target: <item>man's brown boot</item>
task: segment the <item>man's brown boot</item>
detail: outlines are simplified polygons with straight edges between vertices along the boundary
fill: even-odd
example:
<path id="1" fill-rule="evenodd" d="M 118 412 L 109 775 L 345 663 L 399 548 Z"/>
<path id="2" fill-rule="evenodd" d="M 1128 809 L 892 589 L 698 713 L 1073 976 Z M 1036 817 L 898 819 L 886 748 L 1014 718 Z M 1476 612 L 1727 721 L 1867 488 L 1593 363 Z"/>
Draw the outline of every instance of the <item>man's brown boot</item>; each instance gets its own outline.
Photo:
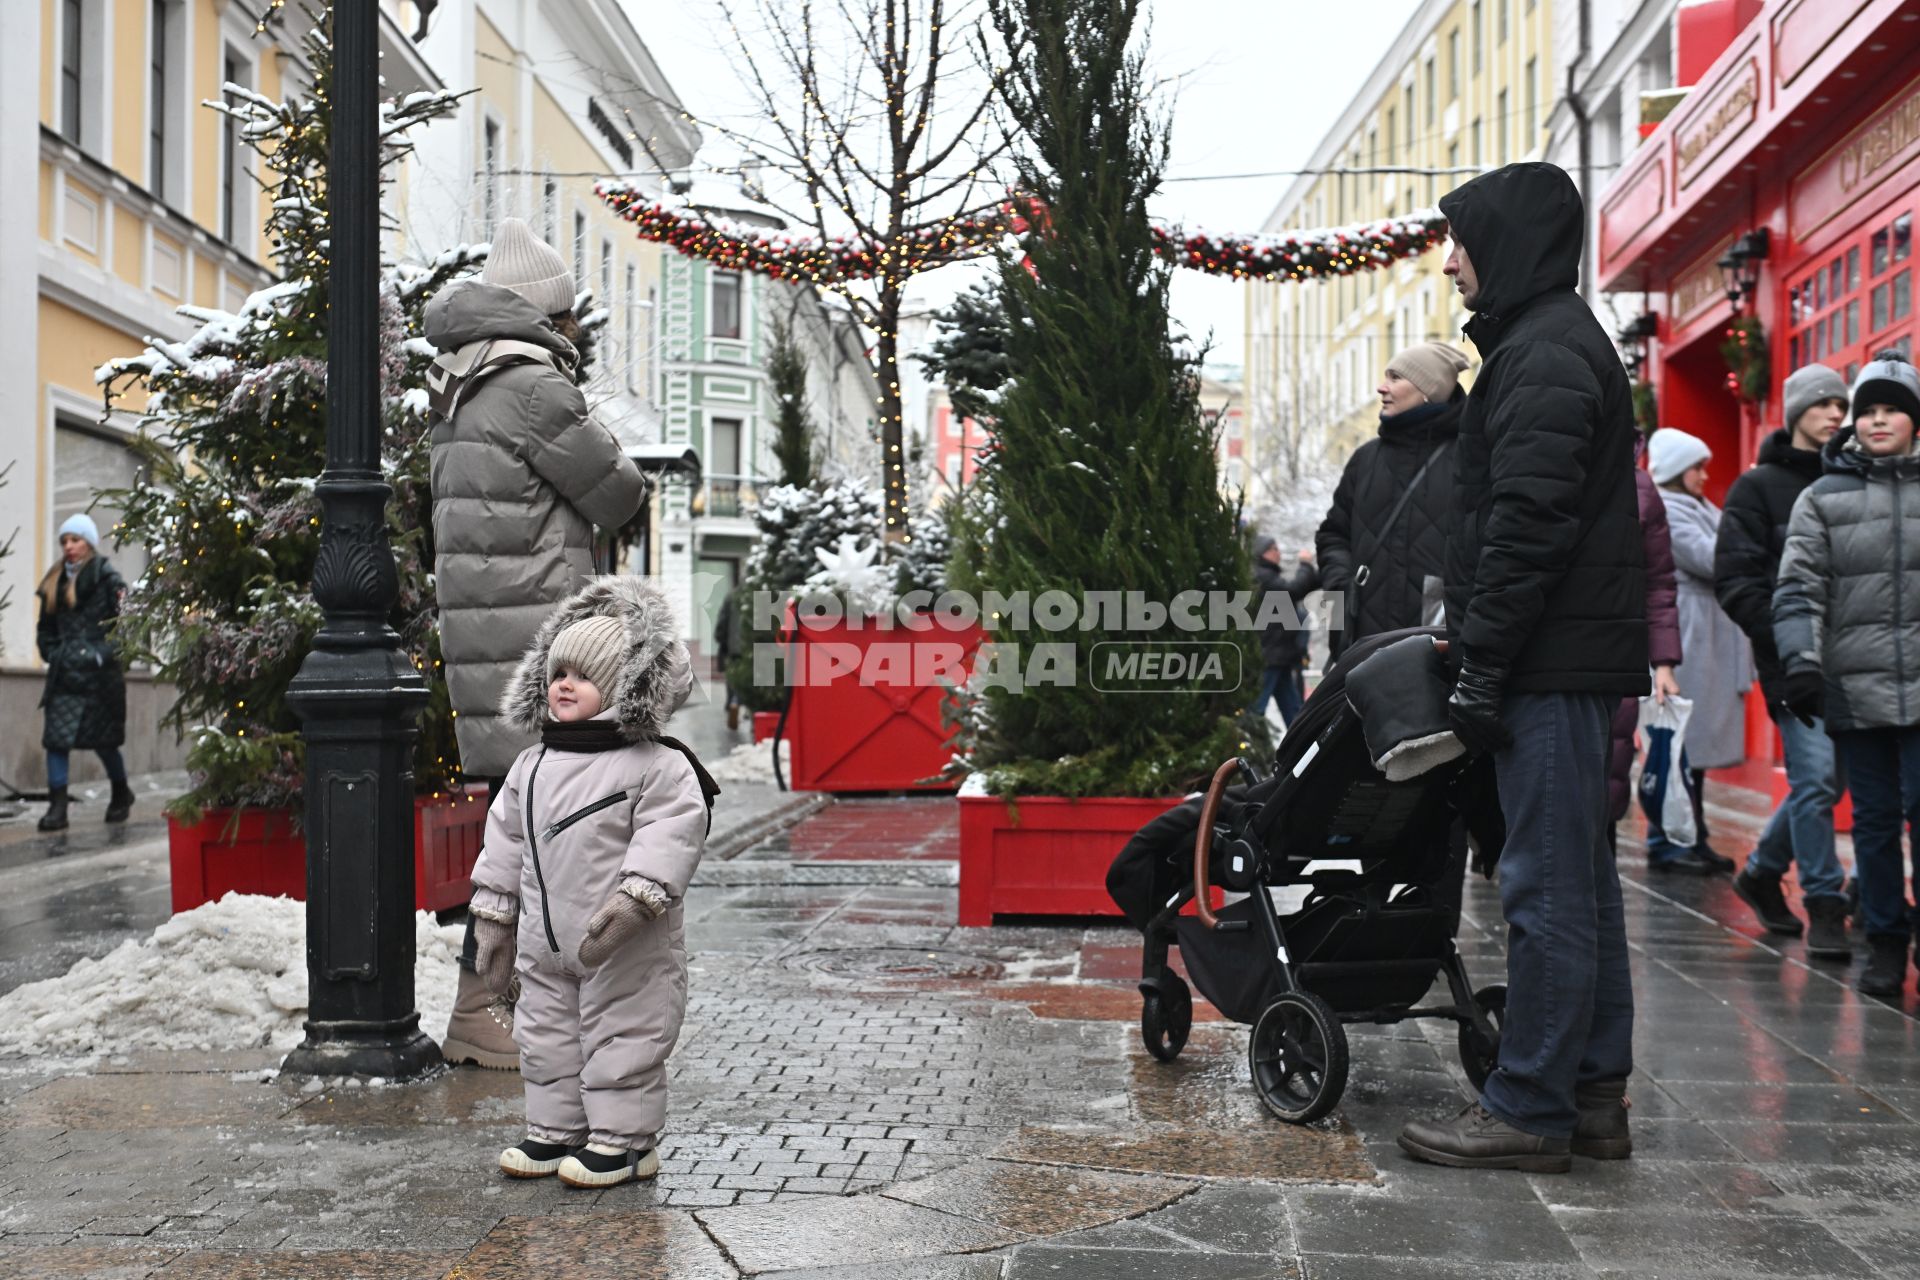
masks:
<path id="1" fill-rule="evenodd" d="M 1564 1173 L 1570 1170 L 1572 1161 L 1568 1139 L 1532 1135 L 1509 1125 L 1475 1102 L 1451 1121 L 1419 1121 L 1408 1125 L 1397 1138 L 1400 1146 L 1417 1159 L 1452 1167 L 1506 1169 L 1538 1173 Z"/>
<path id="2" fill-rule="evenodd" d="M 496 998 L 474 972 L 461 968 L 454 1009 L 442 1045 L 443 1056 L 451 1066 L 469 1062 L 488 1069 L 517 1071 L 519 1066 L 518 1050 L 512 1036 L 511 1005 Z"/>
<path id="3" fill-rule="evenodd" d="M 1626 1159 L 1633 1153 L 1629 1125 L 1630 1102 L 1626 1096 L 1626 1081 L 1617 1079 L 1583 1083 L 1576 1086 L 1577 1124 L 1570 1146 L 1571 1153 L 1595 1159 Z"/>

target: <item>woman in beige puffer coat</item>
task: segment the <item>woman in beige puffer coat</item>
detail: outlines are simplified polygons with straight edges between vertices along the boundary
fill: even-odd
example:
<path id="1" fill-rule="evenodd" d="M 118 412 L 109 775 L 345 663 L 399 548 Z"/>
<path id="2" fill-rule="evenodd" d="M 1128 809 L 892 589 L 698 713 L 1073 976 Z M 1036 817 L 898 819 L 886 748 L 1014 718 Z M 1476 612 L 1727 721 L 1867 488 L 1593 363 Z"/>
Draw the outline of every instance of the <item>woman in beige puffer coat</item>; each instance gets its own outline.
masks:
<path id="1" fill-rule="evenodd" d="M 688 990 L 682 900 L 703 848 L 715 786 L 689 750 L 661 732 L 691 691 L 692 669 L 664 594 L 638 577 L 598 578 L 558 607 L 540 629 L 500 702 L 507 723 L 542 739 L 517 758 L 490 810 L 483 849 L 472 873 L 479 974 L 500 995 L 519 985 L 513 1028 L 525 1084 L 527 1138 L 501 1154 L 502 1170 L 520 1178 L 558 1173 L 570 1186 L 604 1186 L 658 1171 L 656 1146 L 666 1107 L 666 1063 L 680 1030 Z"/>

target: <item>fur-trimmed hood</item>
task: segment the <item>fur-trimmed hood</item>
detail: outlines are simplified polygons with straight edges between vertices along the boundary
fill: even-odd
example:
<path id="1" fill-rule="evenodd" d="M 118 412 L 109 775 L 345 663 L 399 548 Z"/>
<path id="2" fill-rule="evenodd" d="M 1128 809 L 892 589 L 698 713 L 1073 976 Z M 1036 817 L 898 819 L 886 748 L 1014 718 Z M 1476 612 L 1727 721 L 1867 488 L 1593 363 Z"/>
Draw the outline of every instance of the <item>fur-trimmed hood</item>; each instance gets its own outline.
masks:
<path id="1" fill-rule="evenodd" d="M 549 651 L 562 630 L 593 615 L 619 618 L 626 628 L 627 652 L 613 689 L 602 691 L 624 737 L 634 742 L 659 738 L 668 719 L 687 701 L 693 686 L 692 666 L 665 594 L 650 582 L 638 576 L 599 576 L 557 606 L 540 628 L 506 688 L 500 704 L 501 715 L 517 729 L 537 734 L 547 717 L 547 667 Z"/>

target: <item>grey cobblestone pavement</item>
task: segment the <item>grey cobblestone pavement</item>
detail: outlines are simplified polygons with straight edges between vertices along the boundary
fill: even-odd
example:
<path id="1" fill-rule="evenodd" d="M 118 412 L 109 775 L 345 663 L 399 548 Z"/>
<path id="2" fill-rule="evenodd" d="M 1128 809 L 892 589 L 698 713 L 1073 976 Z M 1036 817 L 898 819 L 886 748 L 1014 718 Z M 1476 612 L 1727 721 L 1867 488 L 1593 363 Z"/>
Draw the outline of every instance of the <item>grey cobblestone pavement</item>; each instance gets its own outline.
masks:
<path id="1" fill-rule="evenodd" d="M 844 801 L 731 861 L 708 864 L 688 903 L 694 999 L 673 1072 L 671 1121 L 657 1182 L 591 1193 L 495 1176 L 492 1155 L 520 1132 L 517 1078 L 465 1069 L 411 1087 L 302 1089 L 260 1054 L 150 1056 L 86 1076 L 0 1062 L 0 1275 L 155 1277 L 735 1277 L 743 1274 L 869 1280 L 1059 1277 L 1331 1277 L 1910 1277 L 1920 1243 L 1920 1075 L 1912 991 L 1899 1003 L 1858 998 L 1840 967 L 1809 967 L 1797 941 L 1764 938 L 1721 881 L 1649 879 L 1636 843 L 1622 840 L 1640 1017 L 1631 1162 L 1585 1162 L 1563 1177 L 1449 1171 L 1407 1162 L 1392 1142 L 1405 1120 L 1462 1106 L 1467 1097 L 1449 1025 L 1353 1028 L 1353 1077 L 1339 1114 L 1299 1129 L 1268 1119 L 1246 1083 L 1244 1030 L 1204 1020 L 1177 1064 L 1155 1064 L 1137 1043 L 1136 940 L 1111 925 L 1025 923 L 963 931 L 939 841 L 952 801 Z M 1491 886 L 1471 884 L 1461 945 L 1480 982 L 1498 980 L 1503 945 Z M 1765 810 L 1758 796 L 1715 790 L 1715 843 L 1738 857 Z"/>

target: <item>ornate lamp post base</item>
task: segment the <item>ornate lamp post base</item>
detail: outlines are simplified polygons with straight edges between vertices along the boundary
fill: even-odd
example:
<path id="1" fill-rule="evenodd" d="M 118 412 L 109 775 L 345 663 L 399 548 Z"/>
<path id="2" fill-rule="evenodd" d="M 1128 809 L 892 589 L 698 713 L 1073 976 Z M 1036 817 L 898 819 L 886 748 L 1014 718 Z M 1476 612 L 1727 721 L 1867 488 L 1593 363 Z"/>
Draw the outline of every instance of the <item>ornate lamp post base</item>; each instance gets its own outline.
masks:
<path id="1" fill-rule="evenodd" d="M 305 1041 L 285 1058 L 282 1071 L 292 1075 L 374 1077 L 395 1081 L 413 1080 L 437 1072 L 445 1066 L 439 1046 L 420 1030 L 417 1012 L 389 1023 L 307 1021 Z"/>

